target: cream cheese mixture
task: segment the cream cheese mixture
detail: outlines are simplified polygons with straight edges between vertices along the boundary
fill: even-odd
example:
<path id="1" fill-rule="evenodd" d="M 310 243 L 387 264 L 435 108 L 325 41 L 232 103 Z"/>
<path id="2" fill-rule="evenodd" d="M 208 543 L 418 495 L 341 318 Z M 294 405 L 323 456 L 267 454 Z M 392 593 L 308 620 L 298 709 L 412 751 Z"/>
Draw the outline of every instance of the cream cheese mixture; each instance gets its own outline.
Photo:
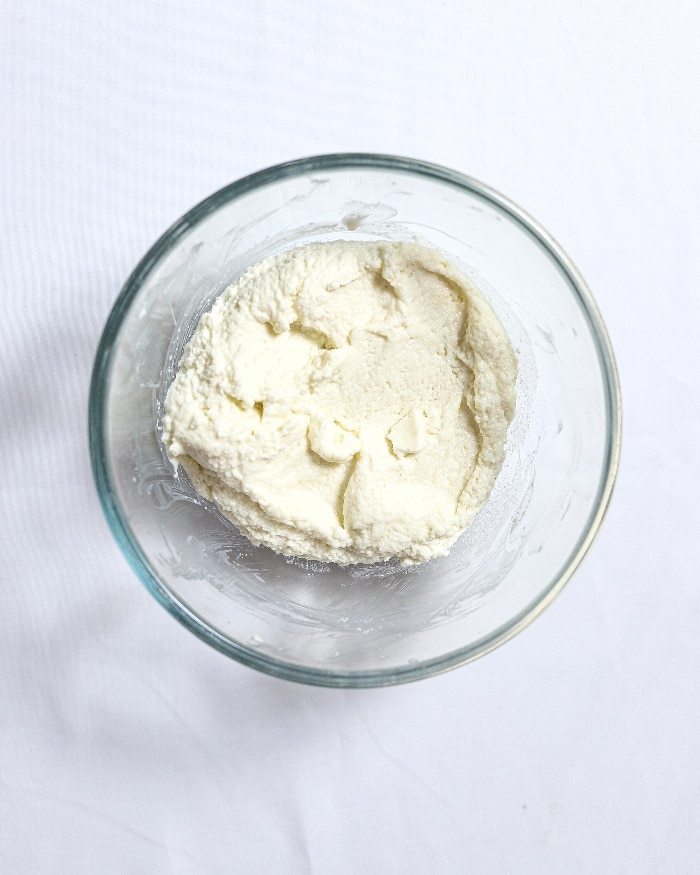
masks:
<path id="1" fill-rule="evenodd" d="M 502 326 L 474 285 L 439 253 L 415 243 L 333 241 L 300 247 L 260 261 L 224 292 L 202 319 L 186 348 L 165 402 L 164 438 L 171 461 L 184 467 L 199 493 L 211 501 L 255 544 L 264 544 L 283 554 L 341 563 L 372 563 L 396 557 L 406 565 L 445 555 L 488 498 L 503 460 L 507 429 L 515 407 L 516 360 Z"/>

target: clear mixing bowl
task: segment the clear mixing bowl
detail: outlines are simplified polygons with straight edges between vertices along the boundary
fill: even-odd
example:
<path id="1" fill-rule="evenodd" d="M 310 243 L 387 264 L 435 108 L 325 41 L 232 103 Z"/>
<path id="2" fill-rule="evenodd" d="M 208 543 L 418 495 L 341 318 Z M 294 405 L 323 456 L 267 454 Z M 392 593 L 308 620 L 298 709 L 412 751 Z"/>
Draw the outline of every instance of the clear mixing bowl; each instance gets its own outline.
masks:
<path id="1" fill-rule="evenodd" d="M 96 357 L 91 388 L 89 422 L 92 463 L 102 505 L 117 542 L 142 582 L 177 619 L 208 643 L 245 664 L 277 676 L 314 684 L 344 687 L 378 686 L 423 678 L 472 660 L 512 637 L 542 611 L 566 583 L 592 543 L 611 496 L 620 449 L 620 392 L 612 351 L 599 312 L 580 274 L 552 238 L 520 208 L 479 182 L 442 167 L 413 160 L 378 155 L 348 154 L 313 157 L 267 169 L 227 186 L 191 210 L 156 242 L 129 278 L 107 322 Z M 164 398 L 185 344 L 200 317 L 221 291 L 255 261 L 286 248 L 328 239 L 415 240 L 441 250 L 476 281 L 506 328 L 518 358 L 517 412 L 509 431 L 506 461 L 487 505 L 445 558 L 406 568 L 393 564 L 347 567 L 287 558 L 248 542 L 168 461 L 159 432 Z"/>

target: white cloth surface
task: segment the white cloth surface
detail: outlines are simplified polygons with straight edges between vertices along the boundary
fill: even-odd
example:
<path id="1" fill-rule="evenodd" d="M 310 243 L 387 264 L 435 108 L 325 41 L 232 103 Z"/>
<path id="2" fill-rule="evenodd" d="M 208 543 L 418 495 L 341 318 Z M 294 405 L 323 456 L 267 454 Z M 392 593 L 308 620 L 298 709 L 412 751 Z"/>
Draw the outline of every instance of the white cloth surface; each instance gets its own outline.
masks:
<path id="1" fill-rule="evenodd" d="M 0 872 L 21 873 L 409 873 L 692 873 L 700 856 L 700 535 L 699 168 L 700 6 L 687 0 L 401 2 L 397 0 L 197 2 L 56 0 L 44 3 L 4 2 L 0 34 L 0 425 L 2 586 L 0 596 Z M 479 178 L 526 208 L 559 240 L 586 277 L 609 328 L 621 373 L 624 419 L 623 459 L 613 503 L 592 552 L 556 602 L 522 634 L 483 659 L 434 679 L 388 689 L 347 692 L 307 687 L 263 676 L 213 651 L 174 621 L 139 584 L 110 535 L 93 486 L 87 450 L 87 393 L 93 354 L 113 301 L 131 268 L 161 232 L 194 203 L 241 175 L 284 160 L 332 151 L 380 151 L 435 161 Z"/>

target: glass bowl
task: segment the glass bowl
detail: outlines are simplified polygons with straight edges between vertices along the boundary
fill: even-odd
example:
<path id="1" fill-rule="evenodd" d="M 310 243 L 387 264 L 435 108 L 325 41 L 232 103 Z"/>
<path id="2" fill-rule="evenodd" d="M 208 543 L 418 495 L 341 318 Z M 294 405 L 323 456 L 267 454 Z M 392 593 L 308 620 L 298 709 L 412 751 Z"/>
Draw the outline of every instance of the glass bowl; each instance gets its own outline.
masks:
<path id="1" fill-rule="evenodd" d="M 255 173 L 213 194 L 179 220 L 154 244 L 127 281 L 108 320 L 97 352 L 91 386 L 89 423 L 92 463 L 102 506 L 118 544 L 144 585 L 180 622 L 212 646 L 247 665 L 290 680 L 337 687 L 379 686 L 424 678 L 482 656 L 529 624 L 564 586 L 590 547 L 608 505 L 617 469 L 620 444 L 620 394 L 612 351 L 600 314 L 581 276 L 554 240 L 519 207 L 481 183 L 453 171 L 416 160 L 378 155 L 344 154 L 298 160 Z M 410 567 L 388 564 L 347 567 L 287 558 L 248 542 L 215 508 L 197 495 L 183 471 L 175 471 L 166 456 L 159 431 L 164 398 L 186 340 L 219 293 L 248 267 L 269 254 L 308 242 L 331 239 L 413 239 L 442 251 L 477 283 L 507 330 L 518 359 L 517 411 L 509 432 L 506 461 L 488 503 L 445 558 Z"/>

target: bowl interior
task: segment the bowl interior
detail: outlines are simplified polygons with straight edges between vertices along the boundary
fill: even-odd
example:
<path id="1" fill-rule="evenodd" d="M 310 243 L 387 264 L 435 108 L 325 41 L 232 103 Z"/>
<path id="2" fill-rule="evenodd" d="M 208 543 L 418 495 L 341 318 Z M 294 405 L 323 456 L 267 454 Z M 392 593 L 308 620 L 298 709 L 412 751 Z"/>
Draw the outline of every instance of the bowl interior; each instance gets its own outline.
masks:
<path id="1" fill-rule="evenodd" d="M 96 362 L 91 399 L 91 448 L 100 497 L 117 540 L 144 583 L 177 618 L 210 643 L 246 663 L 275 674 L 312 683 L 353 686 L 385 684 L 425 676 L 476 657 L 511 636 L 545 606 L 570 575 L 592 540 L 611 493 L 619 445 L 619 396 L 612 354 L 596 308 L 577 272 L 556 245 L 522 212 L 483 185 L 443 169 L 406 160 L 367 156 L 327 156 L 273 168 L 228 187 L 195 208 L 160 239 L 131 276 L 107 324 Z M 477 282 L 510 335 L 519 363 L 517 414 L 509 433 L 506 462 L 488 504 L 446 558 L 406 569 L 391 563 L 347 568 L 286 558 L 250 544 L 215 508 L 200 498 L 182 472 L 176 474 L 164 454 L 159 427 L 164 397 L 184 347 L 201 314 L 230 282 L 262 257 L 285 248 L 326 239 L 414 239 L 443 251 Z"/>

